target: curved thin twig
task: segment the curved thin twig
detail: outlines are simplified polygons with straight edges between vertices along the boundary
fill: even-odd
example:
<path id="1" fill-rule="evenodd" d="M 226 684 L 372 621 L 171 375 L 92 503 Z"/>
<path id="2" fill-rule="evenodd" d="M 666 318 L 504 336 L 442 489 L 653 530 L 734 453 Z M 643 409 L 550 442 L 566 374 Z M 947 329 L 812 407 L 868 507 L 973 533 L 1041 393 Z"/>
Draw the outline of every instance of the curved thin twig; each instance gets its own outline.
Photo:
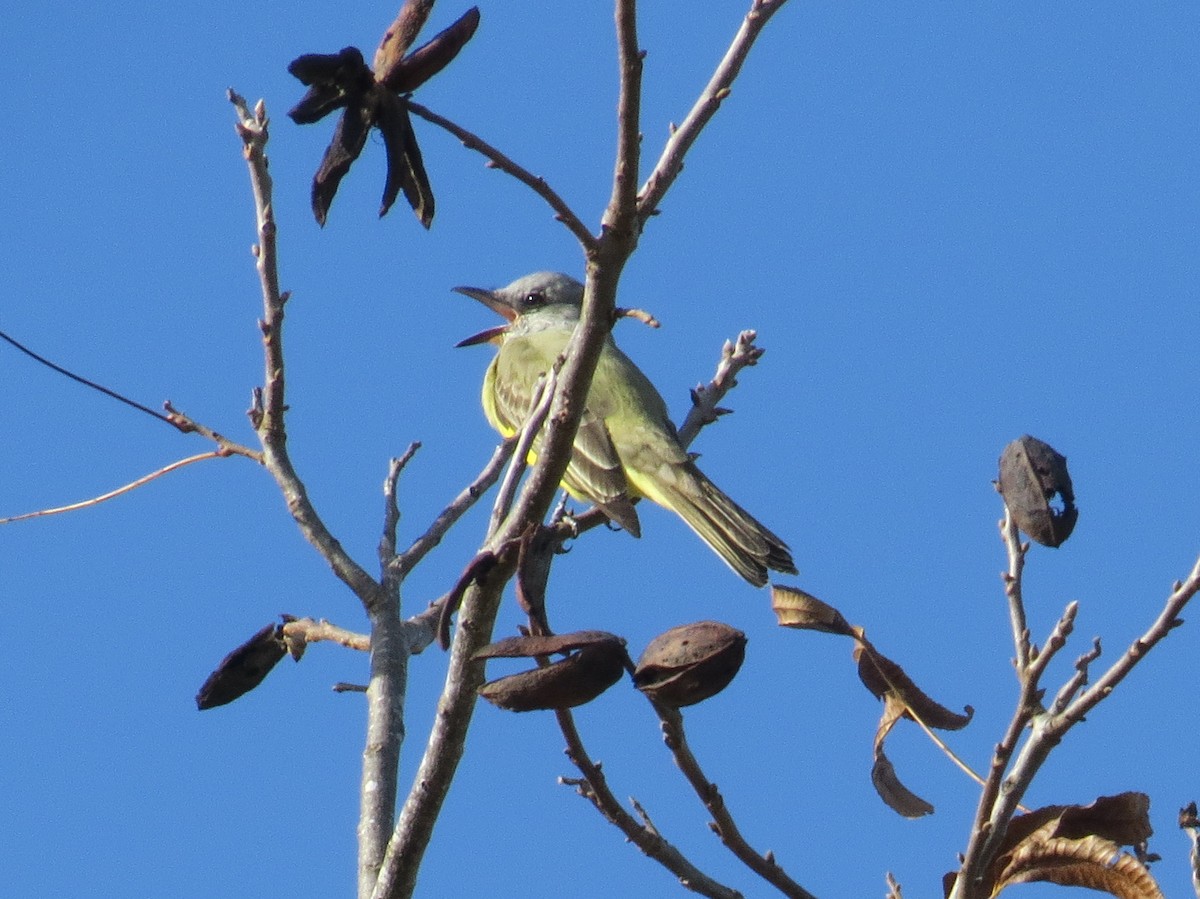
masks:
<path id="1" fill-rule="evenodd" d="M 460 140 L 466 148 L 479 152 L 489 160 L 490 166 L 506 173 L 528 186 L 548 203 L 555 213 L 555 218 L 563 223 L 586 250 L 593 248 L 597 240 L 570 207 L 548 184 L 544 179 L 533 174 L 477 135 L 406 97 L 403 101 L 410 112 L 448 131 Z"/>
<path id="2" fill-rule="evenodd" d="M 49 509 L 45 509 L 0 519 L 0 525 L 84 509 L 125 494 L 169 473 L 191 464 L 209 459 L 226 457 L 230 454 L 218 450 L 214 450 L 179 460 L 144 476 L 130 483 L 109 492 L 80 502 Z"/>
<path id="3" fill-rule="evenodd" d="M 503 441 L 497 446 L 488 462 L 472 482 L 457 495 L 437 517 L 427 530 L 410 545 L 408 549 L 396 556 L 389 565 L 389 571 L 395 571 L 401 581 L 441 540 L 450 529 L 498 479 L 513 451 L 516 441 L 515 437 Z"/>
<path id="4" fill-rule="evenodd" d="M 716 113 L 721 103 L 728 95 L 754 43 L 769 20 L 784 4 L 787 0 L 754 0 L 751 8 L 727 51 L 698 99 L 679 127 L 674 130 L 665 144 L 658 162 L 638 194 L 638 219 L 643 226 L 657 211 L 665 195 L 683 168 L 684 157 L 703 129 Z"/>
<path id="5" fill-rule="evenodd" d="M 652 701 L 652 705 L 661 723 L 664 741 L 682 772 L 713 818 L 712 828 L 725 846 L 752 871 L 791 899 L 816 899 L 813 895 L 792 879 L 776 861 L 771 853 L 761 854 L 755 851 L 742 835 L 717 786 L 709 780 L 691 750 L 687 740 L 681 712 Z"/>
<path id="6" fill-rule="evenodd" d="M 576 788 L 578 794 L 588 800 L 604 818 L 615 826 L 646 855 L 668 869 L 687 888 L 702 895 L 724 899 L 740 899 L 741 893 L 716 881 L 698 869 L 672 844 L 662 837 L 640 805 L 634 803 L 644 822 L 640 824 L 622 805 L 610 790 L 600 765 L 590 758 L 579 734 L 570 710 L 562 709 L 555 712 L 558 723 L 566 741 L 568 758 L 583 775 L 582 779 L 560 778 L 559 782 Z"/>

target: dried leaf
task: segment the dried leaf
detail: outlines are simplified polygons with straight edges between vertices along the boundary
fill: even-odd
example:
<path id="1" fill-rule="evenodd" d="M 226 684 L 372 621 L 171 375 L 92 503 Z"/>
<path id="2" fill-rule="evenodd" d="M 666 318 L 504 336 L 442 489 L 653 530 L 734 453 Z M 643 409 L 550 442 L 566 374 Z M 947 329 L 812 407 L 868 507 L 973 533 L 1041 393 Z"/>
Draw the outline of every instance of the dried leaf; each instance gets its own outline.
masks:
<path id="1" fill-rule="evenodd" d="M 1065 458 L 1046 443 L 1028 435 L 1024 435 L 1008 445 L 1000 456 L 998 488 L 1017 526 L 1032 539 L 1045 546 L 1058 547 L 1069 537 L 1077 521 L 1078 511 L 1075 506 L 1073 488 Z M 1061 508 L 1054 507 L 1051 502 L 1056 495 L 1061 498 Z"/>
<path id="2" fill-rule="evenodd" d="M 1009 886 L 1020 883 L 1045 882 L 1066 886 L 1081 886 L 1108 893 L 1121 899 L 1164 899 L 1161 891 L 1147 868 L 1135 856 L 1122 852 L 1117 844 L 1099 837 L 1091 836 L 1080 839 L 1052 838 L 1039 839 L 1041 830 L 1007 856 L 1005 866 L 991 893 L 993 897 Z"/>
<path id="3" fill-rule="evenodd" d="M 342 179 L 363 149 L 372 124 L 371 111 L 361 105 L 356 104 L 347 107 L 339 121 L 334 136 L 325 153 L 312 185 L 311 201 L 313 212 L 319 224 L 324 227 L 330 206 Z"/>
<path id="4" fill-rule="evenodd" d="M 359 50 L 354 47 L 347 47 L 336 54 L 306 54 L 292 60 L 287 71 L 311 89 L 305 95 L 287 114 L 297 124 L 312 124 L 338 108 L 343 107 L 363 96 L 371 89 L 374 79 Z"/>
<path id="5" fill-rule="evenodd" d="M 401 94 L 412 92 L 448 65 L 457 55 L 474 34 L 480 21 L 480 15 L 477 7 L 473 7 L 451 25 L 424 45 L 404 58 L 401 65 L 380 65 L 380 58 L 377 52 L 375 63 L 376 78 L 391 90 Z"/>
<path id="6" fill-rule="evenodd" d="M 386 215 L 401 189 L 422 226 L 429 229 L 434 215 L 434 197 L 407 110 L 400 99 L 391 93 L 382 90 L 377 93 L 376 123 L 384 140 L 387 159 L 387 173 L 379 216 Z"/>
<path id="7" fill-rule="evenodd" d="M 517 712 L 575 707 L 591 701 L 617 682 L 626 669 L 627 655 L 622 642 L 605 641 L 583 647 L 563 660 L 538 668 L 494 680 L 477 689 L 480 696 L 501 708 Z"/>
<path id="8" fill-rule="evenodd" d="M 1014 817 L 1010 823 L 1000 847 L 1001 854 L 1008 851 L 1048 824 L 1055 825 L 1049 836 L 1072 838 L 1097 835 L 1122 845 L 1142 847 L 1153 833 L 1149 821 L 1149 797 L 1144 793 L 1129 791 L 1113 796 L 1102 796 L 1087 806 L 1071 805 L 1046 806 Z"/>
<path id="9" fill-rule="evenodd" d="M 1152 832 L 1149 822 L 1149 799 L 1144 793 L 1126 792 L 1115 796 L 1101 797 L 1088 806 L 1052 806 L 1014 817 L 1007 830 L 996 860 L 988 874 L 986 885 L 994 896 L 1012 884 L 1042 881 L 1061 885 L 1090 887 L 1124 899 L 1161 899 L 1162 893 L 1138 856 L 1145 854 L 1145 845 Z M 1121 846 L 1133 846 L 1137 855 L 1122 853 Z"/>
<path id="10" fill-rule="evenodd" d="M 884 699 L 893 695 L 906 706 L 905 716 L 910 717 L 916 716 L 929 727 L 944 730 L 957 730 L 967 726 L 973 715 L 973 707 L 965 706 L 965 715 L 954 712 L 934 701 L 917 686 L 898 664 L 879 653 L 865 638 L 861 637 L 854 651 L 854 657 L 858 664 L 858 673 L 862 682 L 877 698 Z"/>
<path id="11" fill-rule="evenodd" d="M 779 626 L 814 630 L 854 637 L 855 631 L 838 610 L 804 591 L 795 588 L 776 585 L 772 585 L 772 609 L 776 613 Z"/>
<path id="12" fill-rule="evenodd" d="M 934 806 L 910 791 L 901 783 L 890 760 L 886 757 L 883 747 L 885 738 L 897 721 L 906 715 L 906 707 L 890 693 L 885 700 L 884 711 L 874 739 L 874 761 L 871 774 L 872 783 L 883 801 L 897 813 L 907 818 L 916 818 L 934 813 Z"/>
<path id="13" fill-rule="evenodd" d="M 673 628 L 655 638 L 642 654 L 633 676 L 635 686 L 653 700 L 674 708 L 690 706 L 716 695 L 730 683 L 744 662 L 746 638 L 743 632 L 721 622 L 704 621 Z"/>
<path id="14" fill-rule="evenodd" d="M 287 652 L 282 635 L 282 626 L 269 624 L 254 634 L 251 638 L 228 654 L 206 680 L 196 696 L 198 710 L 204 710 L 229 703 L 258 686 Z"/>

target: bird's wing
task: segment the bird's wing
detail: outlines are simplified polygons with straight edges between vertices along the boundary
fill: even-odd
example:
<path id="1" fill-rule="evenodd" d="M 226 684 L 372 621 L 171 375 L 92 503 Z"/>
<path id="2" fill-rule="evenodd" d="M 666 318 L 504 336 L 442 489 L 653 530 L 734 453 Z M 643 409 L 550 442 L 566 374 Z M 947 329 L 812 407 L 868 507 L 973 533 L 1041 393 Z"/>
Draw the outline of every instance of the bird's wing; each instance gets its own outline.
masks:
<path id="1" fill-rule="evenodd" d="M 635 536 L 640 536 L 640 524 L 629 494 L 624 471 L 610 435 L 602 419 L 585 409 L 575 440 L 572 459 L 563 478 L 563 484 L 574 497 L 598 506 L 614 521 Z M 534 387 L 544 368 L 537 362 L 544 361 L 546 369 L 554 362 L 510 355 L 497 356 L 495 376 L 491 377 L 490 398 L 485 392 L 484 405 L 498 430 L 510 436 L 521 428 L 527 416 Z M 534 457 L 540 452 L 542 437 L 539 433 L 532 446 Z"/>
<path id="2" fill-rule="evenodd" d="M 640 536 L 640 524 L 631 500 L 626 477 L 605 422 L 585 409 L 575 440 L 572 458 L 562 482 L 574 496 L 597 505 L 611 518 L 634 536 Z"/>

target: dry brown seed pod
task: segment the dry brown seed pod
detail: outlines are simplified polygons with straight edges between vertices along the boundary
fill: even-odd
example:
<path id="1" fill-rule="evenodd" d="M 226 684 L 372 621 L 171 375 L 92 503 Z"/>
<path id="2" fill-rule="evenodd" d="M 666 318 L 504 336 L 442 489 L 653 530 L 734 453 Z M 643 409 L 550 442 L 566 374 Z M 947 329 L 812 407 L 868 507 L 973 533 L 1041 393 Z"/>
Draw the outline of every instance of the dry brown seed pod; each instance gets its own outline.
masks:
<path id="1" fill-rule="evenodd" d="M 743 632 L 721 622 L 703 621 L 673 628 L 655 638 L 642 654 L 634 674 L 634 685 L 650 698 L 665 705 L 677 708 L 692 705 L 716 695 L 730 683 L 744 661 L 747 640 Z"/>
<path id="2" fill-rule="evenodd" d="M 1078 517 L 1071 480 L 1066 463 L 1066 458 L 1042 441 L 1025 434 L 1008 445 L 1000 456 L 998 488 L 1013 519 L 1021 531 L 1040 544 L 1057 548 L 1070 536 Z M 1050 503 L 1056 495 L 1060 498 L 1061 509 Z"/>
<path id="3" fill-rule="evenodd" d="M 572 708 L 591 701 L 618 681 L 625 670 L 628 658 L 623 640 L 614 637 L 606 640 L 586 643 L 564 659 L 548 665 L 490 681 L 478 689 L 479 695 L 498 707 L 513 711 L 524 711 Z"/>

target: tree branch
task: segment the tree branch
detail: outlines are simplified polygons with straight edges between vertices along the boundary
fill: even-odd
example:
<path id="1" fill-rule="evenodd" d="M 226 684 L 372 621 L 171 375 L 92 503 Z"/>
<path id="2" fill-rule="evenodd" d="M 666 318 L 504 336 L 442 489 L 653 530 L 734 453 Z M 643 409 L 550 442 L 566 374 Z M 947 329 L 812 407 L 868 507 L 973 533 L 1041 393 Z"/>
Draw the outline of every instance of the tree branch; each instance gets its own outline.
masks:
<path id="1" fill-rule="evenodd" d="M 284 639 L 291 646 L 296 646 L 295 652 L 302 652 L 308 643 L 321 642 L 333 642 L 350 649 L 365 652 L 370 650 L 370 635 L 354 632 L 334 625 L 323 619 L 319 620 L 311 618 L 295 618 L 284 622 L 282 629 Z"/>
<path id="2" fill-rule="evenodd" d="M 527 186 L 548 203 L 555 213 L 555 218 L 567 227 L 586 251 L 594 247 L 596 239 L 569 206 L 547 183 L 544 179 L 531 173 L 502 152 L 473 133 L 406 97 L 403 102 L 412 113 L 448 131 L 460 140 L 466 148 L 479 152 L 487 158 L 490 166 L 508 174 Z"/>
<path id="3" fill-rule="evenodd" d="M 75 511 L 93 506 L 132 491 L 160 477 L 191 464 L 211 459 L 224 457 L 230 455 L 219 450 L 215 450 L 196 455 L 174 462 L 121 487 L 92 498 L 63 506 L 21 514 L 0 519 L 0 525 L 41 517 Z"/>
<path id="4" fill-rule="evenodd" d="M 1004 574 L 1005 592 L 1009 607 L 1011 627 L 1016 655 L 1016 668 L 1018 677 L 1022 677 L 1030 662 L 1031 652 L 1030 638 L 1023 601 L 1021 582 L 1025 559 L 1030 544 L 1021 542 L 1017 525 L 1006 507 L 1005 517 L 1000 523 L 1001 537 L 1005 544 L 1008 558 L 1008 571 Z"/>
<path id="5" fill-rule="evenodd" d="M 516 441 L 515 437 L 503 441 L 497 446 L 485 467 L 467 487 L 463 489 L 437 517 L 427 530 L 391 562 L 389 568 L 396 571 L 401 581 L 437 545 L 453 525 L 459 520 L 498 479 L 513 451 Z"/>
<path id="6" fill-rule="evenodd" d="M 752 871 L 791 899 L 815 899 L 815 897 L 792 879 L 775 861 L 772 852 L 763 855 L 756 852 L 743 837 L 717 786 L 707 778 L 687 742 L 682 713 L 678 710 L 651 702 L 661 723 L 664 741 L 687 780 L 713 817 L 712 828 L 725 846 Z"/>
<path id="7" fill-rule="evenodd" d="M 641 54 L 637 47 L 634 0 L 618 0 L 616 13 L 621 84 L 619 89 L 618 144 L 613 190 L 602 221 L 600 238 L 588 236 L 573 214 L 563 219 L 584 247 L 587 260 L 585 292 L 580 321 L 567 348 L 544 431 L 538 461 L 502 525 L 491 528 L 481 550 L 502 557 L 501 549 L 544 520 L 567 466 L 591 381 L 604 343 L 615 321 L 616 295 L 621 271 L 636 246 L 640 225 L 634 185 L 638 167 L 638 116 L 641 82 Z M 467 590 L 460 612 L 444 688 L 433 727 L 412 788 L 396 823 L 373 894 L 376 899 L 411 895 L 421 861 L 462 753 L 484 667 L 473 654 L 490 640 L 503 588 L 513 573 L 515 560 L 505 559 Z M 538 178 L 521 178 L 561 214 L 570 212 Z M 703 123 L 692 126 L 697 134 Z M 664 182 L 658 196 L 670 185 Z M 505 169 L 515 174 L 515 165 Z"/>
<path id="8" fill-rule="evenodd" d="M 1042 651 L 1020 672 L 1021 698 L 1006 733 L 994 755 L 992 769 L 980 799 L 970 840 L 950 899 L 976 899 L 981 896 L 984 874 L 994 861 L 1018 805 L 1052 750 L 1078 722 L 1111 692 L 1154 646 L 1181 623 L 1179 613 L 1200 589 L 1200 559 L 1185 581 L 1176 583 L 1160 614 L 1147 630 L 1090 688 L 1075 696 L 1087 679 L 1087 666 L 1099 656 L 1098 642 L 1077 661 L 1075 674 L 1061 687 L 1049 712 L 1041 709 L 1043 691 L 1038 683 L 1050 660 L 1064 645 L 1072 629 L 1077 608 L 1075 603 L 1069 604 Z M 1013 759 L 1017 744 L 1028 726 L 1028 735 Z M 1014 570 L 1019 597 L 1020 565 Z M 1008 580 L 1005 589 L 1011 600 L 1013 581 Z M 1014 541 L 1006 538 L 1011 555 Z"/>
<path id="9" fill-rule="evenodd" d="M 640 806 L 634 803 L 644 820 L 641 824 L 623 807 L 610 790 L 600 765 L 590 758 L 579 734 L 570 710 L 562 709 L 555 712 L 559 726 L 567 743 L 566 756 L 583 775 L 582 779 L 559 778 L 560 783 L 576 787 L 578 794 L 586 799 L 610 822 L 647 856 L 662 865 L 679 879 L 682 885 L 695 892 L 720 899 L 740 899 L 740 893 L 714 880 L 694 866 L 675 846 L 663 838 Z"/>
<path id="10" fill-rule="evenodd" d="M 726 341 L 722 348 L 721 356 L 713 379 L 706 385 L 699 385 L 691 391 L 692 406 L 678 431 L 681 444 L 686 448 L 696 438 L 703 427 L 714 422 L 729 410 L 720 408 L 718 404 L 731 389 L 737 385 L 736 375 L 745 367 L 756 365 L 766 350 L 754 344 L 757 335 L 754 330 L 742 330 L 734 341 Z"/>
<path id="11" fill-rule="evenodd" d="M 786 0 L 755 0 L 734 39 L 697 101 L 682 123 L 670 136 L 654 169 L 638 194 L 638 217 L 641 227 L 656 212 L 667 192 L 683 168 L 684 157 L 703 129 L 716 113 L 721 103 L 728 95 L 754 43 L 770 18 L 782 7 Z"/>
<path id="12" fill-rule="evenodd" d="M 400 568 L 393 565 L 397 557 L 397 531 L 400 518 L 400 512 L 397 496 L 397 485 L 400 474 L 421 446 L 420 442 L 412 442 L 401 457 L 391 459 L 384 485 L 385 509 L 383 529 L 379 546 L 379 557 L 381 568 L 381 582 L 385 589 L 399 586 L 400 576 Z"/>
<path id="13" fill-rule="evenodd" d="M 242 141 L 254 196 L 258 243 L 253 249 L 262 292 L 264 315 L 259 325 L 263 336 L 265 373 L 261 408 L 255 410 L 256 428 L 263 447 L 263 463 L 279 485 L 289 510 L 302 533 L 330 565 L 334 572 L 368 608 L 379 600 L 382 592 L 378 583 L 349 556 L 325 526 L 308 497 L 303 483 L 294 469 L 286 447 L 284 359 L 282 337 L 285 304 L 288 296 L 279 290 L 275 224 L 272 201 L 272 180 L 269 174 L 265 150 L 269 135 L 265 105 L 260 100 L 252 113 L 240 95 L 229 89 L 228 96 L 238 115 L 236 130 Z"/>

